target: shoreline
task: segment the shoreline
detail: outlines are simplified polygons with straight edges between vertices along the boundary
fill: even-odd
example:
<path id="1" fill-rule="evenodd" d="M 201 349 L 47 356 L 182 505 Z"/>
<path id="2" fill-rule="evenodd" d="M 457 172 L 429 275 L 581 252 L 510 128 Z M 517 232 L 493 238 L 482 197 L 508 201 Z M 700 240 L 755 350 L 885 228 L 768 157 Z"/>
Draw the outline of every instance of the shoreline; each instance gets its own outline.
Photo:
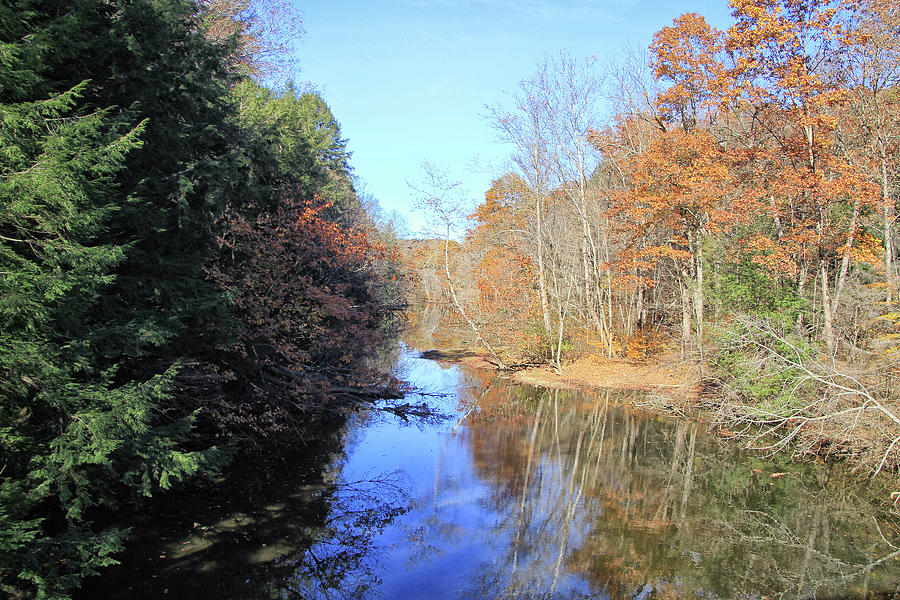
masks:
<path id="1" fill-rule="evenodd" d="M 488 353 L 467 348 L 454 348 L 445 350 L 431 349 L 420 353 L 423 357 L 443 363 L 491 373 L 517 383 L 553 389 L 592 391 L 612 390 L 648 392 L 648 402 L 632 404 L 636 409 L 713 424 L 708 411 L 702 405 L 702 389 L 698 365 L 684 362 L 674 356 L 665 359 L 640 363 L 594 356 L 583 357 L 564 364 L 560 374 L 548 365 L 513 365 L 511 369 L 503 371 L 494 363 Z M 710 433 L 731 436 L 731 432 L 715 424 L 710 429 Z"/>
<path id="2" fill-rule="evenodd" d="M 701 389 L 699 371 L 696 365 L 681 362 L 661 360 L 643 363 L 637 363 L 624 360 L 589 356 L 565 363 L 561 372 L 557 373 L 548 365 L 513 365 L 506 376 L 515 382 L 552 388 L 600 390 L 606 389 L 627 390 L 651 392 L 677 400 L 693 402 L 699 401 Z M 421 353 L 423 357 L 450 364 L 455 364 L 475 369 L 500 373 L 500 369 L 491 361 L 489 353 L 457 348 L 446 350 L 431 349 Z"/>
<path id="3" fill-rule="evenodd" d="M 549 388 L 591 391 L 613 390 L 649 392 L 645 401 L 629 403 L 633 409 L 679 419 L 689 420 L 708 424 L 708 433 L 751 449 L 762 449 L 754 443 L 763 440 L 759 431 L 731 431 L 737 425 L 716 417 L 718 400 L 704 397 L 699 365 L 682 361 L 676 356 L 664 355 L 654 361 L 640 363 L 589 356 L 564 364 L 561 373 L 556 373 L 549 365 L 516 365 L 503 376 L 517 383 Z M 780 450 L 798 457 L 805 456 L 807 460 L 824 460 L 828 462 L 841 462 L 862 473 L 871 467 L 861 459 L 865 449 L 846 439 L 839 425 L 794 431 L 790 436 L 794 440 Z M 463 348 L 422 351 L 423 357 L 446 363 L 498 374 L 502 373 L 486 352 Z M 881 475 L 897 482 L 896 461 L 887 461 Z M 862 438 L 869 426 L 860 422 L 856 427 Z M 786 432 L 776 427 L 767 432 L 777 438 Z M 891 498 L 900 503 L 900 491 Z M 731 406 L 732 411 L 741 407 Z M 791 421 L 785 426 L 792 427 Z"/>

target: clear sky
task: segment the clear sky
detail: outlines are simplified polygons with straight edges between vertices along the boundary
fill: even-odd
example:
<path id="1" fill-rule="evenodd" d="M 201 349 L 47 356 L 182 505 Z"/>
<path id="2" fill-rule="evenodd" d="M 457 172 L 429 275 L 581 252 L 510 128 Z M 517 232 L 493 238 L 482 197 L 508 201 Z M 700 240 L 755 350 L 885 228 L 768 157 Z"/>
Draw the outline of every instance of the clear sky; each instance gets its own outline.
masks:
<path id="1" fill-rule="evenodd" d="M 298 49 L 300 69 L 294 79 L 313 84 L 326 100 L 349 141 L 354 171 L 386 212 L 399 211 L 413 235 L 427 223 L 411 208 L 412 196 L 406 182 L 418 181 L 423 159 L 447 170 L 453 179 L 461 181 L 473 203 L 480 200 L 493 179 L 501 174 L 510 149 L 499 143 L 485 115 L 485 105 L 502 104 L 523 80 L 531 76 L 540 57 L 563 49 L 573 56 L 615 56 L 626 43 L 646 48 L 654 32 L 671 23 L 676 16 L 691 11 L 704 15 L 711 24 L 724 29 L 731 20 L 727 0 L 695 0 L 691 2 L 652 0 L 292 0 L 303 15 L 305 33 Z"/>

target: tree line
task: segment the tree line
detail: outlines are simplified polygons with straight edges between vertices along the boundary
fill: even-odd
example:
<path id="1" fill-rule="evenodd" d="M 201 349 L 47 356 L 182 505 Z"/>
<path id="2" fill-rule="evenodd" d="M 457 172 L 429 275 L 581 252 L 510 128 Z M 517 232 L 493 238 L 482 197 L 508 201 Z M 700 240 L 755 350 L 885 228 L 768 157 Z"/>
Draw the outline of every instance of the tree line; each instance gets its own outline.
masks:
<path id="1" fill-rule="evenodd" d="M 900 122 L 900 11 L 895 3 L 878 0 L 730 0 L 732 23 L 720 31 L 695 12 L 684 14 L 656 33 L 647 49 L 625 49 L 616 60 L 577 59 L 563 53 L 546 57 L 505 103 L 489 106 L 487 115 L 501 139 L 513 148 L 509 171 L 496 179 L 472 215 L 465 241 L 446 257 L 478 330 L 521 360 L 542 361 L 560 369 L 569 357 L 583 355 L 641 360 L 668 350 L 705 368 L 703 375 L 725 403 L 741 405 L 746 427 L 762 425 L 775 431 L 799 422 L 802 434 L 827 417 L 841 435 L 807 444 L 835 454 L 862 455 L 874 471 L 895 462 L 898 443 L 896 396 L 898 317 L 896 212 Z M 439 216 L 448 214 L 446 192 L 454 186 L 443 181 L 419 193 Z M 856 426 L 870 420 L 875 443 Z"/>
<path id="2" fill-rule="evenodd" d="M 112 563 L 127 537 L 125 529 L 108 527 L 111 511 L 139 505 L 154 493 L 220 470 L 235 452 L 294 439 L 366 395 L 394 393 L 399 384 L 378 372 L 368 360 L 394 332 L 402 306 L 401 281 L 389 234 L 375 224 L 371 202 L 357 192 L 341 127 L 320 95 L 288 85 L 264 85 L 292 67 L 289 48 L 300 27 L 299 17 L 282 1 L 201 0 L 6 0 L 0 3 L 0 526 L 0 589 L 11 597 L 64 598 L 87 576 Z"/>

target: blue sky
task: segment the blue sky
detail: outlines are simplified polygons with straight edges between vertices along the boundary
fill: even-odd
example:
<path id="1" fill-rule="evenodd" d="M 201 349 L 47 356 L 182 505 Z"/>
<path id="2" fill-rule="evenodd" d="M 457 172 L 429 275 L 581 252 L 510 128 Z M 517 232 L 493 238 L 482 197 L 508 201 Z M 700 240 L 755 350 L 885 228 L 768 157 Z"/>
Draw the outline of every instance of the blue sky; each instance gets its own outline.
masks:
<path id="1" fill-rule="evenodd" d="M 675 16 L 691 11 L 704 15 L 710 23 L 721 28 L 728 25 L 730 11 L 725 0 L 668 1 L 664 0 L 354 0 L 292 0 L 303 15 L 305 33 L 298 49 L 300 70 L 294 79 L 310 83 L 321 93 L 340 122 L 351 151 L 354 171 L 386 212 L 395 211 L 403 215 L 412 234 L 427 225 L 423 216 L 412 209 L 412 195 L 406 183 L 419 179 L 421 162 L 427 159 L 461 182 L 473 204 L 480 201 L 493 178 L 501 175 L 510 149 L 499 143 L 485 115 L 485 105 L 502 103 L 533 71 L 543 55 L 564 50 L 573 56 L 615 56 L 626 43 L 646 48 L 654 32 L 671 23 Z"/>

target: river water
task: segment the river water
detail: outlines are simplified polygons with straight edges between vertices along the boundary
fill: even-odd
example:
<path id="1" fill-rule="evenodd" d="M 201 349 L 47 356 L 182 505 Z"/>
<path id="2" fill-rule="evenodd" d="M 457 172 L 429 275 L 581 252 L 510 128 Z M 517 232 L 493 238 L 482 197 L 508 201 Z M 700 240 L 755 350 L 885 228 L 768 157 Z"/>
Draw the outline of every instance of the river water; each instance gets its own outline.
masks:
<path id="1" fill-rule="evenodd" d="M 353 418 L 331 441 L 263 466 L 250 465 L 216 490 L 164 508 L 135 529 L 135 539 L 121 566 L 90 582 L 84 597 L 135 598 L 422 598 L 590 598 L 643 600 L 647 598 L 900 597 L 900 520 L 885 498 L 889 490 L 870 489 L 836 466 L 767 458 L 737 450 L 705 432 L 705 425 L 639 414 L 628 408 L 632 396 L 621 392 L 573 392 L 530 387 L 422 359 L 415 351 L 403 350 L 396 369 L 427 393 L 421 398 L 447 417 L 414 422 L 376 411 Z"/>

